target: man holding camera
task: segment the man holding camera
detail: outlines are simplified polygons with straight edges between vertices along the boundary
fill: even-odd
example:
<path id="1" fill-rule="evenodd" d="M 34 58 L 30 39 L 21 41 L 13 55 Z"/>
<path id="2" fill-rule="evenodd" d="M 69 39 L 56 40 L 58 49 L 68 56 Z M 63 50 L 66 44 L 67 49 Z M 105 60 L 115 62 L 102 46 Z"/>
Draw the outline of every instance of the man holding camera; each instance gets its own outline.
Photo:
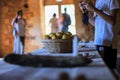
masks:
<path id="1" fill-rule="evenodd" d="M 81 9 L 83 13 L 84 12 L 84 8 L 85 9 L 90 12 L 94 12 L 94 16 L 89 15 L 89 21 L 95 28 L 94 44 L 95 44 L 98 51 L 102 57 L 108 67 L 112 69 L 116 68 L 117 51 L 117 29 L 116 22 L 117 22 L 116 20 L 119 7 L 118 2 L 118 0 L 96 0 L 95 6 L 91 4 L 91 1 L 89 0 L 81 0 L 83 1 L 79 3 L 80 9 Z"/>

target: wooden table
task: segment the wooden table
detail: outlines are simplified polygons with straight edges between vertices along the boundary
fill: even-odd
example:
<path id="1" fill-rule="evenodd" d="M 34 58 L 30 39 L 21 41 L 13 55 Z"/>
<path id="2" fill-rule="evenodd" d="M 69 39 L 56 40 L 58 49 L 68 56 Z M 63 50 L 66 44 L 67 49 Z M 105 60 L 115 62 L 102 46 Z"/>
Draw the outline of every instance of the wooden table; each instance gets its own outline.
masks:
<path id="1" fill-rule="evenodd" d="M 70 76 L 71 80 L 74 80 L 77 76 L 82 75 L 84 75 L 87 79 L 88 80 L 116 80 L 115 76 L 114 76 L 105 64 L 101 57 L 99 55 L 97 51 L 96 50 L 93 50 L 89 51 L 82 51 L 77 53 L 79 54 L 83 54 L 83 55 L 87 53 L 91 54 L 92 55 L 96 54 L 97 55 L 99 56 L 92 58 L 93 62 L 89 64 L 88 65 L 88 66 L 79 67 L 69 68 L 39 68 L 31 67 L 27 67 L 16 65 L 11 64 L 7 63 L 1 59 L 0 62 L 0 80 L 58 80 L 58 78 L 62 72 L 66 72 Z M 52 55 L 54 56 L 59 55 L 57 54 L 51 54 L 47 53 L 43 55 Z M 72 54 L 59 54 L 60 55 L 68 56 L 72 56 Z M 44 54 L 42 53 L 38 55 L 42 55 Z M 39 50 L 38 53 L 40 53 Z"/>

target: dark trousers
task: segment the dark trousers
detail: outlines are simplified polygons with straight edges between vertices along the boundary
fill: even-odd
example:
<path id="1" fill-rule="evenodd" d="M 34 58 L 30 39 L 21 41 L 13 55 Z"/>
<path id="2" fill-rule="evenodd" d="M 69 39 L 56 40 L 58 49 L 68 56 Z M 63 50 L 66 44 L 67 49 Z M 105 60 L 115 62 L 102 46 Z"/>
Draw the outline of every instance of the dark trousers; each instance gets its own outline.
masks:
<path id="1" fill-rule="evenodd" d="M 106 64 L 110 69 L 115 69 L 116 67 L 117 53 L 117 49 L 112 49 L 112 47 L 103 46 L 97 45 L 96 46 L 96 47 L 101 56 Z"/>
<path id="2" fill-rule="evenodd" d="M 24 53 L 24 49 L 25 41 L 25 37 L 21 36 L 20 35 L 20 40 L 23 46 L 23 52 L 21 53 Z"/>

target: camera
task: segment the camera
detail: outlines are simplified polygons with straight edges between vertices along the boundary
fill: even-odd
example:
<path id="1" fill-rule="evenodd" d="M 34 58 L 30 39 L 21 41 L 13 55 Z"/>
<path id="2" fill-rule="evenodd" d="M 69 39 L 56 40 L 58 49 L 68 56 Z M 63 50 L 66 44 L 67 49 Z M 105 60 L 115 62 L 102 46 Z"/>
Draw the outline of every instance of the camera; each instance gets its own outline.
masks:
<path id="1" fill-rule="evenodd" d="M 84 13 L 88 12 L 88 11 L 85 7 L 86 4 L 83 4 L 81 3 L 82 8 Z"/>

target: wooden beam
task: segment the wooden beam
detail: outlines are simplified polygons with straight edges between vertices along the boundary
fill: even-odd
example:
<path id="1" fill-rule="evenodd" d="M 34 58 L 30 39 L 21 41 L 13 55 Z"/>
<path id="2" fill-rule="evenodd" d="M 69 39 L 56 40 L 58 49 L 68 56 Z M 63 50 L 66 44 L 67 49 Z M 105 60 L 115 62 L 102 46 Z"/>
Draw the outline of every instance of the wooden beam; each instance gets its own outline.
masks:
<path id="1" fill-rule="evenodd" d="M 61 4 L 73 4 L 74 2 L 74 0 L 63 0 L 62 2 L 58 2 L 55 0 L 43 0 L 45 1 L 45 5 L 54 5 L 58 4 L 56 5 Z"/>

